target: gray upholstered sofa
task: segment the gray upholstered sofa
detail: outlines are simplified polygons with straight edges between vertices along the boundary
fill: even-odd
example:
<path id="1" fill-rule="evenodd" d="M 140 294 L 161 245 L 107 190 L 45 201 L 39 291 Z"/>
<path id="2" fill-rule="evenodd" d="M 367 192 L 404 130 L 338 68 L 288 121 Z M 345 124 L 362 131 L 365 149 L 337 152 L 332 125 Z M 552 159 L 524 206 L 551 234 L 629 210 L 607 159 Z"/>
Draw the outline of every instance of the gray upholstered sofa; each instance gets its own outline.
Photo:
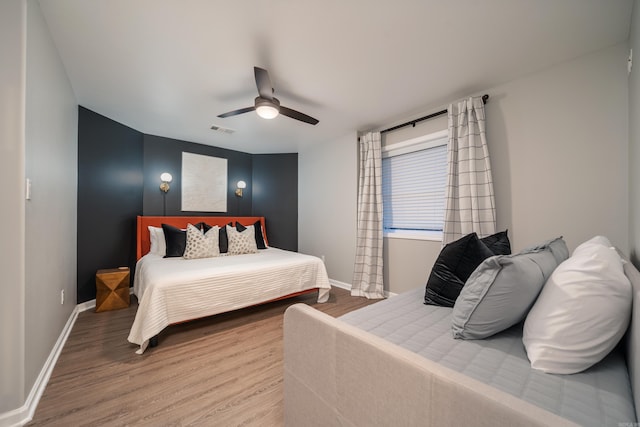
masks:
<path id="1" fill-rule="evenodd" d="M 284 325 L 284 351 L 285 425 L 290 426 L 434 426 L 464 425 L 469 426 L 542 426 L 577 425 L 571 421 L 526 401 L 390 342 L 380 337 L 302 304 L 296 304 L 286 311 Z M 630 385 L 633 392 L 631 407 L 640 408 L 640 340 L 640 303 L 640 273 L 628 261 L 623 268 L 633 287 L 633 307 L 631 324 L 623 341 Z M 630 419 L 618 425 L 636 425 L 636 419 Z"/>

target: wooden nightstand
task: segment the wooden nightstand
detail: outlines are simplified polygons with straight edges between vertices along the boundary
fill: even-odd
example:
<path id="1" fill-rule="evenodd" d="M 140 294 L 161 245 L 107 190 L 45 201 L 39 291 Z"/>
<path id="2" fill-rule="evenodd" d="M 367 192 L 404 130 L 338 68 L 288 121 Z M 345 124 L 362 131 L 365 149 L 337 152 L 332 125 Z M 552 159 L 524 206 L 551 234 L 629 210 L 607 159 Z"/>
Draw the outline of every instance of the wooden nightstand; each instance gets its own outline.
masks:
<path id="1" fill-rule="evenodd" d="M 106 269 L 98 270 L 96 274 L 96 306 L 95 311 L 99 312 L 124 308 L 129 307 L 130 301 L 130 293 L 129 289 L 130 277 L 129 267 L 122 267 L 124 268 Z"/>

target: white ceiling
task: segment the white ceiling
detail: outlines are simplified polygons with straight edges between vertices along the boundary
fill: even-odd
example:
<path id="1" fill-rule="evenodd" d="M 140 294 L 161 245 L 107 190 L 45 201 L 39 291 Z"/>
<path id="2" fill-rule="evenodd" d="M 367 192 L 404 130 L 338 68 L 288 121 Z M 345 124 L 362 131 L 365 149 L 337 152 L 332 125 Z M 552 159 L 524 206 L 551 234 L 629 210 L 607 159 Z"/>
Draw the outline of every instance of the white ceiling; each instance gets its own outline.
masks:
<path id="1" fill-rule="evenodd" d="M 321 143 L 352 132 L 390 125 L 443 106 L 459 97 L 482 92 L 495 85 L 628 39 L 633 0 L 257 0 L 39 0 L 79 104 L 142 132 L 252 153 L 296 152 L 308 144 Z M 281 104 L 320 119 L 316 127 L 281 116 L 273 120 L 263 120 L 253 112 L 221 120 L 217 114 L 252 105 L 256 92 L 252 66 L 267 68 Z M 209 130 L 213 124 L 236 130 L 230 135 Z"/>

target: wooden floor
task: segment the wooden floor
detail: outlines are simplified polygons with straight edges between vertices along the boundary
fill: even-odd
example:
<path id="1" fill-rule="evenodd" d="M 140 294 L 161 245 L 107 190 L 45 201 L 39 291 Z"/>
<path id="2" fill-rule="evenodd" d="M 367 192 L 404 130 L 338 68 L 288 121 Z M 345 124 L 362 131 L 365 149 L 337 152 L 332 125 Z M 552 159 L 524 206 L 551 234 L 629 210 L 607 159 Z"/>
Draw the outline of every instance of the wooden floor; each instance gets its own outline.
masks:
<path id="1" fill-rule="evenodd" d="M 352 297 L 345 290 L 333 288 L 328 303 L 316 304 L 316 293 L 169 327 L 159 335 L 159 347 L 149 349 L 142 355 L 135 354 L 136 347 L 126 340 L 138 306 L 134 297 L 129 309 L 98 313 L 88 311 L 80 314 L 57 362 L 30 426 L 121 426 L 125 425 L 180 426 L 194 425 L 211 426 L 279 426 L 283 424 L 283 375 L 282 322 L 284 310 L 293 303 L 304 302 L 335 317 L 376 301 Z"/>

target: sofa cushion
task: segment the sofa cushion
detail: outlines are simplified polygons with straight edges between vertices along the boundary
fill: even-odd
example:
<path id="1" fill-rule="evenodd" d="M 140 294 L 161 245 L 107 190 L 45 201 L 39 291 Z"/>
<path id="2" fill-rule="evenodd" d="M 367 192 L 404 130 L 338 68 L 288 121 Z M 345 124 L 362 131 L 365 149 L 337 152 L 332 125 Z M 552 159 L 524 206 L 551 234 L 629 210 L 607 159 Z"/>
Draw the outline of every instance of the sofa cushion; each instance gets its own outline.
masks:
<path id="1" fill-rule="evenodd" d="M 424 304 L 452 307 L 469 276 L 483 260 L 494 255 L 492 251 L 479 239 L 476 233 L 471 233 L 457 240 L 446 245 L 441 251 L 432 269 L 426 285 Z"/>
<path id="2" fill-rule="evenodd" d="M 219 230 L 219 239 L 218 241 L 220 253 L 227 253 L 228 251 L 228 238 L 227 227 L 225 226 L 221 226 Z M 226 225 L 231 227 L 234 223 L 230 222 Z"/>
<path id="3" fill-rule="evenodd" d="M 561 261 L 568 257 L 568 250 L 563 239 L 559 237 L 543 244 L 526 249 L 515 255 L 497 256 L 484 260 L 469 278 L 454 306 L 452 314 L 452 331 L 455 339 L 482 339 L 502 331 L 523 320 L 534 303 L 546 281 Z"/>
<path id="4" fill-rule="evenodd" d="M 186 245 L 183 256 L 186 259 L 194 259 L 215 257 L 220 255 L 218 243 L 219 235 L 219 226 L 209 227 L 208 231 L 204 232 L 192 224 L 188 224 L 186 232 Z"/>
<path id="5" fill-rule="evenodd" d="M 508 238 L 508 230 L 506 230 L 480 239 L 492 252 L 495 255 L 510 255 L 511 251 L 510 242 Z"/>
<path id="6" fill-rule="evenodd" d="M 583 371 L 603 359 L 617 344 L 624 334 L 630 321 L 632 298 L 631 284 L 625 275 L 621 258 L 609 242 L 598 237 L 578 246 L 571 257 L 557 268 L 545 285 L 538 299 L 528 315 L 524 324 L 523 340 L 532 368 L 555 374 L 571 374 Z"/>
<path id="7" fill-rule="evenodd" d="M 258 249 L 267 249 L 264 239 L 263 235 L 262 226 L 260 220 L 257 220 L 253 225 L 254 227 L 256 244 Z M 245 231 L 246 227 L 238 222 L 236 222 L 236 229 L 240 232 Z"/>
<path id="8" fill-rule="evenodd" d="M 184 253 L 186 246 L 186 231 L 173 226 L 168 224 L 163 223 L 161 226 L 164 234 L 166 247 L 166 252 L 164 256 L 165 258 L 172 257 L 182 257 Z"/>
<path id="9" fill-rule="evenodd" d="M 235 227 L 227 225 L 228 245 L 228 255 L 236 255 L 256 253 L 258 250 L 256 243 L 254 226 L 252 225 L 244 228 L 244 231 L 240 231 Z"/>
<path id="10" fill-rule="evenodd" d="M 147 226 L 150 234 L 150 253 L 162 256 L 163 258 L 166 254 L 166 242 L 165 238 L 164 233 L 161 227 Z"/>

